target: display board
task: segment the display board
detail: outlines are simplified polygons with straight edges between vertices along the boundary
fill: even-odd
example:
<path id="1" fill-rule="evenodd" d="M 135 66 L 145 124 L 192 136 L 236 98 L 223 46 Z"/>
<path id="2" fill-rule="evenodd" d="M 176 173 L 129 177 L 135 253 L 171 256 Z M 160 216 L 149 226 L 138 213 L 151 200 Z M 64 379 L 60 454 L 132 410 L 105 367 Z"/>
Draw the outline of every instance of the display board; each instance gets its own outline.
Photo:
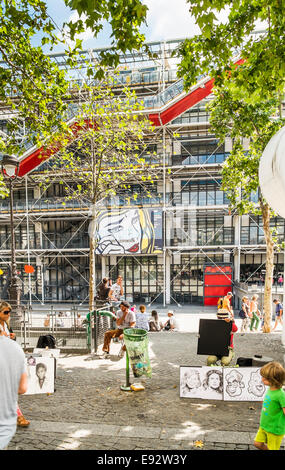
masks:
<path id="1" fill-rule="evenodd" d="M 197 398 L 221 400 L 223 399 L 223 371 L 218 367 L 184 367 L 180 367 L 180 398 Z"/>
<path id="2" fill-rule="evenodd" d="M 200 319 L 199 326 L 197 353 L 199 355 L 209 355 L 224 356 L 228 356 L 229 352 L 230 338 L 232 327 L 232 322 L 227 322 L 223 320 L 213 319 Z"/>
<path id="3" fill-rule="evenodd" d="M 25 395 L 39 394 L 50 393 L 54 393 L 55 359 L 51 357 L 43 357 L 36 355 L 31 354 L 26 356 L 27 366 L 28 386 Z"/>
<path id="4" fill-rule="evenodd" d="M 236 401 L 263 401 L 265 395 L 266 389 L 262 381 L 260 373 L 260 368 L 248 367 L 241 368 L 233 367 L 204 367 L 180 366 L 180 398 L 195 398 L 213 400 Z"/>

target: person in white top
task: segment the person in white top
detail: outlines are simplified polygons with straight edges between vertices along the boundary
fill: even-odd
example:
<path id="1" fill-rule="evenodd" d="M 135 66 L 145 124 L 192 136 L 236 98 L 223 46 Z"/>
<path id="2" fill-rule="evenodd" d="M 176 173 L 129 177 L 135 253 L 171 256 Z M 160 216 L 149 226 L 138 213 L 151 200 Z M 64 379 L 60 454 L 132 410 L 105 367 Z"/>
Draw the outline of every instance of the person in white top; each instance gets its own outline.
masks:
<path id="1" fill-rule="evenodd" d="M 116 283 L 111 286 L 111 300 L 118 301 L 120 301 L 122 296 L 124 295 L 123 283 L 123 279 L 122 276 L 118 276 Z"/>
<path id="2" fill-rule="evenodd" d="M 167 322 L 164 325 L 164 330 L 174 331 L 178 331 L 179 329 L 179 324 L 172 310 L 169 310 L 167 314 L 168 318 Z"/>
<path id="3" fill-rule="evenodd" d="M 1 330 L 0 335 L 0 411 L 0 449 L 5 449 L 8 445 L 16 431 L 17 423 L 17 404 L 18 394 L 22 394 L 26 392 L 27 388 L 27 378 L 25 356 L 21 348 L 15 341 L 11 341 Z"/>
<path id="4" fill-rule="evenodd" d="M 7 337 L 9 339 L 16 341 L 16 336 L 15 334 L 10 327 L 10 323 L 9 322 L 10 318 L 10 314 L 12 309 L 11 305 L 7 302 L 3 301 L 4 302 L 0 302 L 0 335 Z M 30 421 L 25 418 L 22 413 L 18 405 L 17 410 L 17 414 L 18 416 L 17 421 L 17 425 L 20 427 L 25 427 L 29 426 L 30 422 Z"/>

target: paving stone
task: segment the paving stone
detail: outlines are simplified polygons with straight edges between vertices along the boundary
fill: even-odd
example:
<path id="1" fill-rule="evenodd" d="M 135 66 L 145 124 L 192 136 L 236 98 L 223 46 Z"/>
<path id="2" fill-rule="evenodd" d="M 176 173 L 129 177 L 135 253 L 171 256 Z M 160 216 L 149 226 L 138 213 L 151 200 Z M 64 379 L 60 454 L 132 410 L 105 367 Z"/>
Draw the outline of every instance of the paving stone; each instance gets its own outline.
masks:
<path id="1" fill-rule="evenodd" d="M 19 404 L 25 416 L 32 421 L 28 429 L 19 429 L 9 445 L 10 449 L 26 449 L 30 448 L 51 450 L 56 449 L 119 449 L 178 449 L 183 450 L 232 449 L 241 450 L 247 448 L 254 450 L 253 442 L 259 423 L 261 403 L 217 401 L 213 400 L 183 399 L 179 397 L 179 379 L 180 365 L 205 366 L 205 356 L 197 356 L 197 333 L 169 332 L 150 334 L 150 355 L 153 371 L 152 378 L 141 379 L 146 389 L 142 392 L 122 392 L 119 386 L 125 383 L 125 361 L 105 360 L 97 359 L 89 355 L 62 355 L 58 361 L 56 391 L 52 396 L 40 395 L 31 396 L 24 395 L 19 398 Z M 235 335 L 235 356 L 260 354 L 271 357 L 284 364 L 284 348 L 279 334 L 269 335 L 258 334 L 241 336 Z M 201 449 L 195 447 L 195 441 L 202 441 L 203 445 Z M 115 344 L 111 346 L 115 354 L 120 345 Z M 139 381 L 133 378 L 131 373 L 131 381 Z"/>

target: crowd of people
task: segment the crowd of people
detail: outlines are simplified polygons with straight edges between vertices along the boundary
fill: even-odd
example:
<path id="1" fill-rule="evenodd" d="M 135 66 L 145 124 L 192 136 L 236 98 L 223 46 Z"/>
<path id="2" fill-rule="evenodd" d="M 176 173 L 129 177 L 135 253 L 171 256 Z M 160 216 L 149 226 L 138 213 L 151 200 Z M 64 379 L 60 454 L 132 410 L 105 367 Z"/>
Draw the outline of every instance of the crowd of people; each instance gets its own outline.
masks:
<path id="1" fill-rule="evenodd" d="M 103 349 L 104 357 L 108 357 L 110 352 L 110 344 L 112 339 L 117 338 L 123 341 L 123 330 L 126 328 L 137 328 L 152 332 L 167 331 L 175 331 L 179 330 L 178 322 L 172 310 L 167 311 L 167 319 L 164 323 L 160 320 L 158 312 L 153 309 L 149 315 L 145 305 L 140 305 L 138 309 L 136 305 L 130 305 L 126 300 L 122 300 L 124 293 L 122 276 L 118 276 L 114 285 L 111 280 L 105 277 L 102 280 L 98 287 L 97 294 L 95 300 L 97 309 L 109 303 L 120 308 L 116 312 L 116 328 L 107 331 L 104 336 L 104 340 Z M 123 345 L 119 353 L 119 357 L 123 357 L 125 350 L 125 346 Z"/>
<path id="2" fill-rule="evenodd" d="M 259 326 L 261 327 L 260 331 L 263 331 L 264 320 L 264 316 L 259 309 L 258 304 L 258 295 L 254 294 L 250 300 L 248 296 L 243 296 L 241 309 L 239 313 L 239 316 L 242 320 L 241 328 L 240 332 L 243 334 L 248 331 L 253 332 L 259 332 Z M 272 332 L 276 330 L 279 323 L 282 328 L 283 324 L 283 306 L 279 299 L 274 299 L 273 302 L 275 305 L 275 322 L 271 330 Z"/>

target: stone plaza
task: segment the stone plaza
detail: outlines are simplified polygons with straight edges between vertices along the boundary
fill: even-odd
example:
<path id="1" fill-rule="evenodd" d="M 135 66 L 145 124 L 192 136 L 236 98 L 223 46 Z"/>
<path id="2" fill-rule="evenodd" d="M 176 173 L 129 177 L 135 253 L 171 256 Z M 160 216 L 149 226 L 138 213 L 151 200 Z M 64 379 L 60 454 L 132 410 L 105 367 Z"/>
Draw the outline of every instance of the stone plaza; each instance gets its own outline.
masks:
<path id="1" fill-rule="evenodd" d="M 121 391 L 120 386 L 125 384 L 126 368 L 126 360 L 118 358 L 120 344 L 112 342 L 110 359 L 102 359 L 99 355 L 62 353 L 58 362 L 55 394 L 21 396 L 19 402 L 21 408 L 26 418 L 31 420 L 30 427 L 18 430 L 9 446 L 10 450 L 175 450 L 253 450 L 253 440 L 258 427 L 261 408 L 261 402 L 233 402 L 180 398 L 179 389 L 179 366 L 201 366 L 206 364 L 206 356 L 197 355 L 197 347 L 199 318 L 210 317 L 205 313 L 200 314 L 177 314 L 182 331 L 149 333 L 149 352 L 152 368 L 152 377 L 141 380 L 145 388 L 142 392 L 131 392 Z M 238 357 L 251 357 L 256 354 L 269 357 L 284 364 L 285 350 L 281 340 L 281 331 L 268 334 L 258 333 L 235 334 L 235 352 L 234 365 Z M 130 372 L 131 383 L 137 381 Z M 236 319 L 239 328 L 241 320 Z"/>

